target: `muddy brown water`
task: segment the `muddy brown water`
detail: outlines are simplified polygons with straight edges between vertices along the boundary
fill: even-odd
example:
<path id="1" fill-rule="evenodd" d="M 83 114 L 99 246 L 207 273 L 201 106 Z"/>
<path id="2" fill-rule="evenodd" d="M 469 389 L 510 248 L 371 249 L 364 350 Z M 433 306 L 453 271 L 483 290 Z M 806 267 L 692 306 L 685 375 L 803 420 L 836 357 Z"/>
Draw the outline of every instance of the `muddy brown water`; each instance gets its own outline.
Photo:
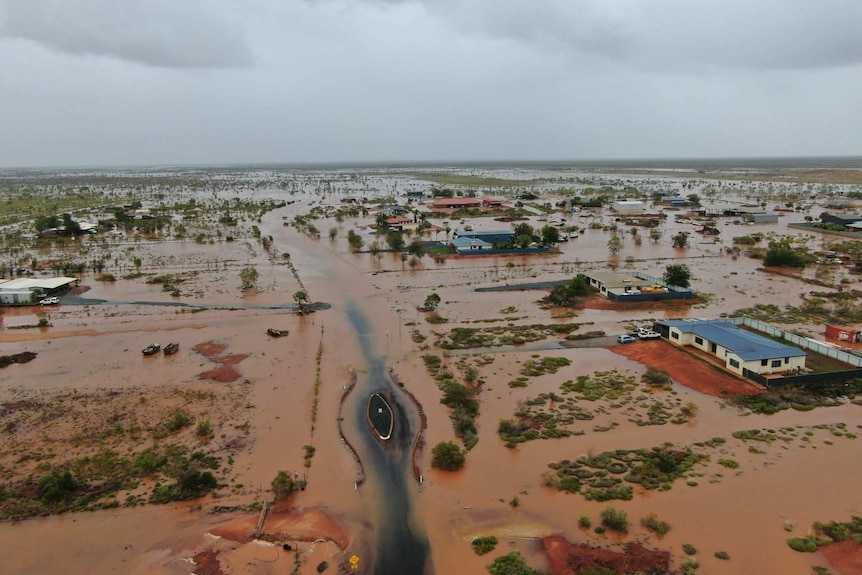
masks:
<path id="1" fill-rule="evenodd" d="M 645 367 L 602 349 L 524 349 L 501 352 L 480 372 L 487 382 L 481 396 L 480 441 L 469 454 L 465 470 L 450 474 L 431 469 L 428 451 L 423 461 L 424 485 L 415 485 L 403 450 L 388 452 L 363 428 L 366 394 L 389 385 L 386 371 L 393 366 L 428 414 L 427 445 L 455 439 L 438 389 L 425 370 L 407 324 L 412 323 L 433 342 L 433 334 L 485 318 L 505 318 L 497 323 L 551 323 L 550 313 L 536 308 L 537 293 L 478 294 L 475 286 L 569 278 L 576 269 L 606 267 L 608 233 L 592 230 L 565 245 L 561 255 L 529 258 L 461 258 L 437 265 L 426 257 L 414 271 L 387 254 L 378 261 L 365 254 L 352 254 L 342 238 L 351 224 L 371 221 L 347 221 L 337 241 L 312 240 L 282 226 L 280 212 L 266 215 L 261 225 L 291 257 L 313 299 L 332 303 L 332 309 L 302 318 L 272 310 L 208 310 L 192 315 L 137 306 L 108 306 L 105 310 L 56 309 L 48 339 L 6 339 L 3 352 L 39 351 L 38 360 L 0 373 L 4 390 L 26 386 L 49 390 L 80 386 L 144 385 L 152 378 L 183 383 L 203 372 L 204 359 L 184 352 L 203 340 L 226 343 L 230 352 L 251 354 L 238 366 L 242 376 L 254 382 L 248 415 L 256 430 L 250 449 L 236 457 L 233 476 L 246 490 L 221 502 L 242 504 L 266 494 L 268 483 L 279 469 L 302 470 L 302 445 L 311 441 L 318 448 L 309 475 L 309 488 L 296 499 L 299 506 L 320 507 L 344 521 L 353 536 L 347 552 L 359 554 L 361 573 L 387 573 L 410 560 L 418 572 L 483 573 L 493 557 L 518 548 L 535 568 L 545 566 L 535 537 L 560 532 L 572 541 L 607 546 L 617 542 L 576 527 L 579 515 L 589 515 L 596 524 L 600 511 L 609 504 L 627 511 L 633 522 L 654 511 L 673 528 L 661 541 L 635 526 L 631 537 L 673 551 L 675 568 L 684 560 L 681 543 L 695 544 L 703 572 L 715 575 L 807 572 L 824 557 L 794 553 L 785 545 L 788 535 L 807 535 L 811 522 L 862 516 L 855 479 L 862 473 L 858 439 L 770 447 L 765 455 L 750 453 L 747 446 L 730 440 L 726 455 L 739 461 L 740 469 L 700 479 L 695 487 L 676 483 L 670 491 L 638 493 L 633 501 L 598 503 L 547 489 L 540 479 L 549 462 L 610 449 L 629 449 L 673 443 L 680 446 L 749 428 L 791 427 L 843 422 L 853 429 L 862 423 L 858 405 L 803 412 L 788 411 L 772 416 L 743 415 L 716 399 L 675 385 L 680 400 L 698 405 L 698 415 L 691 424 L 641 428 L 624 422 L 611 431 L 506 448 L 495 432 L 500 419 L 510 418 L 520 403 L 582 373 L 612 369 L 639 375 Z M 193 567 L 182 559 L 213 543 L 204 533 L 229 519 L 208 515 L 206 499 L 201 510 L 192 505 L 124 509 L 0 524 L 0 572 L 38 574 L 62 565 L 67 573 L 190 573 Z M 712 296 L 699 308 L 661 312 L 584 310 L 570 321 L 589 322 L 610 334 L 621 333 L 629 323 L 665 316 L 713 317 L 758 303 L 799 305 L 802 294 L 817 288 L 786 277 L 757 273 L 761 261 L 717 255 L 722 245 L 697 240 L 687 251 L 674 250 L 667 239 L 684 224 L 669 224 L 659 244 L 626 242 L 617 264 L 657 275 L 670 260 L 691 265 L 697 289 Z M 359 371 L 363 393 L 355 393 L 345 410 L 345 432 L 368 464 L 368 485 L 355 492 L 356 463 L 338 439 L 334 423 L 350 366 Z M 532 354 L 568 357 L 574 363 L 560 373 L 533 378 L 526 389 L 510 389 L 507 384 Z M 279 289 L 244 295 L 242 300 L 259 306 L 288 303 L 299 286 L 287 269 L 275 267 L 266 280 Z M 283 561 L 270 564 L 272 548 L 245 547 L 229 560 L 237 572 L 290 573 Z M 181 352 L 174 362 L 143 364 L 138 349 L 149 339 L 181 341 Z M 171 299 L 142 284 L 129 291 L 118 285 L 95 285 L 89 294 L 99 299 Z M 439 291 L 448 326 L 430 326 L 417 309 L 430 291 Z M 312 436 L 308 418 L 314 399 L 315 356 L 322 341 L 323 357 L 317 426 Z M 469 546 L 471 536 L 498 533 L 502 542 L 493 555 L 478 557 Z M 722 238 L 758 231 L 789 233 L 783 220 L 772 226 L 722 226 Z M 4 324 L 27 323 L 36 317 L 32 309 L 4 312 Z M 237 293 L 216 287 L 207 301 L 230 305 Z M 271 341 L 263 333 L 275 323 L 290 330 L 290 337 Z M 361 330 L 350 320 L 350 300 L 368 320 Z M 722 549 L 732 558 L 722 562 L 712 555 Z M 313 572 L 309 561 L 301 573 Z M 813 334 L 819 326 L 803 326 Z"/>

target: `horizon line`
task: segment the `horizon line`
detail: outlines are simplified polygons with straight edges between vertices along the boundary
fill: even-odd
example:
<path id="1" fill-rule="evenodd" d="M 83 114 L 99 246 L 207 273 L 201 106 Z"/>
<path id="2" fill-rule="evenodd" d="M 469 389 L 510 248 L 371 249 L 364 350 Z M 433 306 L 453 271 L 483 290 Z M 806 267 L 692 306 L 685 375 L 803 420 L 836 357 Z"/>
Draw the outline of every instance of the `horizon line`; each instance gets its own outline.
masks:
<path id="1" fill-rule="evenodd" d="M 316 168 L 360 168 L 461 167 L 550 166 L 559 167 L 568 165 L 579 167 L 628 167 L 641 168 L 651 164 L 658 164 L 665 169 L 680 164 L 692 164 L 701 163 L 721 165 L 725 167 L 770 167 L 770 163 L 778 167 L 810 168 L 815 167 L 834 169 L 862 169 L 862 155 L 789 155 L 782 156 L 643 157 L 639 158 L 542 159 L 474 160 L 402 160 L 310 161 L 300 162 L 278 161 L 210 163 L 155 163 L 133 164 L 4 166 L 0 168 L 2 172 L 77 170 L 130 170 L 151 169 L 174 170 L 178 169 L 287 168 L 301 169 Z M 810 163 L 810 166 L 792 166 L 787 164 L 801 162 Z M 751 165 L 727 166 L 733 162 Z"/>

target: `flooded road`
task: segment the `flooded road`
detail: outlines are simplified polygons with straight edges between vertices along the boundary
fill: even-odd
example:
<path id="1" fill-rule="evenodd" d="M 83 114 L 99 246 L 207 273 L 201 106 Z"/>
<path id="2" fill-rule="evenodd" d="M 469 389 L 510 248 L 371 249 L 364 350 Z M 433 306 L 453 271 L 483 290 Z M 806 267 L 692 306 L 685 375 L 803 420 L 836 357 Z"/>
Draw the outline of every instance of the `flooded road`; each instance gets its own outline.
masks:
<path id="1" fill-rule="evenodd" d="M 415 411 L 412 405 L 395 386 L 387 375 L 383 357 L 377 355 L 373 345 L 374 333 L 368 321 L 355 304 L 349 303 L 348 318 L 356 332 L 367 368 L 357 381 L 354 407 L 349 411 L 359 432 L 360 442 L 357 447 L 368 477 L 368 485 L 378 493 L 374 498 L 377 540 L 374 564 L 371 572 L 375 575 L 398 575 L 408 573 L 431 573 L 427 538 L 414 520 L 409 491 L 411 468 L 411 451 L 414 439 L 419 430 L 415 422 Z M 394 427 L 391 438 L 385 441 L 378 439 L 366 421 L 367 398 L 378 392 L 389 400 L 394 416 Z"/>

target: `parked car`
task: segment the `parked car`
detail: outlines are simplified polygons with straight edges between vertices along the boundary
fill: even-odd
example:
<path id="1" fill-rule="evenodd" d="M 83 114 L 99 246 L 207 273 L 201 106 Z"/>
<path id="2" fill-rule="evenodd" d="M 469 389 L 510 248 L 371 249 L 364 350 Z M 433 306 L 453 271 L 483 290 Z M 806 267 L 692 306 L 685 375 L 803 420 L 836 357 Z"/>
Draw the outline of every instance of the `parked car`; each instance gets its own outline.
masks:
<path id="1" fill-rule="evenodd" d="M 644 330 L 637 334 L 639 338 L 644 339 L 653 339 L 660 338 L 661 334 L 652 330 Z"/>
<path id="2" fill-rule="evenodd" d="M 54 305 L 59 304 L 59 297 L 55 297 L 51 296 L 53 297 L 47 297 L 43 299 L 39 302 L 41 306 L 42 305 Z"/>
<path id="3" fill-rule="evenodd" d="M 633 336 L 625 334 L 626 335 L 619 335 L 618 338 L 618 343 L 624 344 L 627 343 L 633 343 L 637 340 Z"/>

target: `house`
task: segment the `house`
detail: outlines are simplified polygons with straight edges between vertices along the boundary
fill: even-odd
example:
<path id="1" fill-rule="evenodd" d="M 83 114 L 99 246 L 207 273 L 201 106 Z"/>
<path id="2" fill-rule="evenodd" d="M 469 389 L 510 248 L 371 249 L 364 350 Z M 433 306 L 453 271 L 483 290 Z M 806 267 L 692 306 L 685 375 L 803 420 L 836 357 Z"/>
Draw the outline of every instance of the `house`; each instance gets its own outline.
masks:
<path id="1" fill-rule="evenodd" d="M 407 213 L 408 209 L 404 207 L 397 205 L 386 205 L 381 207 L 380 212 L 386 217 L 393 217 L 402 215 Z"/>
<path id="2" fill-rule="evenodd" d="M 459 255 L 463 255 L 471 253 L 476 253 L 477 251 L 490 250 L 494 248 L 493 243 L 484 240 L 476 237 L 456 237 L 451 243 L 451 244 Z"/>
<path id="3" fill-rule="evenodd" d="M 408 229 L 415 229 L 420 225 L 414 219 L 405 217 L 392 217 L 385 220 L 388 227 L 393 230 L 402 231 Z"/>
<path id="4" fill-rule="evenodd" d="M 481 207 L 482 201 L 476 198 L 439 198 L 432 201 L 433 209 L 460 209 L 464 208 L 469 209 L 477 209 Z"/>
<path id="5" fill-rule="evenodd" d="M 604 271 L 590 271 L 577 274 L 585 280 L 588 285 L 598 290 L 599 294 L 614 299 L 618 298 L 610 296 L 621 296 L 629 294 L 641 294 L 641 289 L 655 284 L 652 280 L 643 279 L 627 274 Z"/>
<path id="6" fill-rule="evenodd" d="M 693 347 L 715 357 L 724 363 L 726 370 L 745 376 L 751 373 L 767 375 L 788 372 L 797 372 L 805 368 L 806 353 L 797 347 L 789 346 L 747 330 L 741 329 L 731 322 L 724 320 L 683 319 L 655 321 L 653 328 L 672 344 Z"/>
<path id="7" fill-rule="evenodd" d="M 505 230 L 489 231 L 468 231 L 456 230 L 453 235 L 454 239 L 465 238 L 482 240 L 492 245 L 496 244 L 498 245 L 510 241 L 514 235 L 512 231 Z"/>
<path id="8" fill-rule="evenodd" d="M 482 198 L 482 205 L 486 208 L 497 209 L 502 208 L 503 200 L 499 199 L 489 198 Z"/>

